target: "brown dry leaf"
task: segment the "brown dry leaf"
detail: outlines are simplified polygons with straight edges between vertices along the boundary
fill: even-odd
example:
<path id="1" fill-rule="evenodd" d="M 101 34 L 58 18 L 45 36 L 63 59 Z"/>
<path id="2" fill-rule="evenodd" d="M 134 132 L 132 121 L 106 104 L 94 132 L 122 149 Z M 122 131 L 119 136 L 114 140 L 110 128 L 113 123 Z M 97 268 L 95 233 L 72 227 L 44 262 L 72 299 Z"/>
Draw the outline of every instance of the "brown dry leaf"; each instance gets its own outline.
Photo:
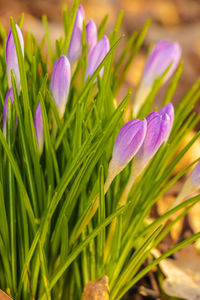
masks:
<path id="1" fill-rule="evenodd" d="M 0 300 L 12 300 L 12 298 L 11 298 L 1 290 L 0 291 Z"/>
<path id="2" fill-rule="evenodd" d="M 81 300 L 109 300 L 109 289 L 108 282 L 108 278 L 106 275 L 101 278 L 102 279 L 91 281 L 85 285 L 84 289 Z"/>
<path id="3" fill-rule="evenodd" d="M 161 261 L 160 266 L 164 274 L 167 278 L 163 282 L 163 288 L 166 294 L 171 296 L 178 297 L 188 300 L 196 300 L 200 299 L 200 253 L 195 249 L 193 245 L 189 245 L 176 253 L 176 259 L 165 259 Z"/>

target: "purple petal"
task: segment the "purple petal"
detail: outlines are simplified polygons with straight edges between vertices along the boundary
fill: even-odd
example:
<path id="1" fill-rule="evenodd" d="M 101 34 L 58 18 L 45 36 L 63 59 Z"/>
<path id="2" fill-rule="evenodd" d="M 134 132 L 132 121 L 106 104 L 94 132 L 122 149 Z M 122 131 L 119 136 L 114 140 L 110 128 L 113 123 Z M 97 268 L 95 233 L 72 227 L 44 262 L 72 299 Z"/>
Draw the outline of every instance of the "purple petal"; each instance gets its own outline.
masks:
<path id="1" fill-rule="evenodd" d="M 160 42 L 154 47 L 147 60 L 145 68 L 143 73 L 142 84 L 148 85 L 152 85 L 154 81 L 156 78 L 161 76 L 170 64 L 171 64 L 171 66 L 166 75 L 164 79 L 165 83 L 171 76 L 174 72 L 178 65 L 181 57 L 181 49 L 179 44 L 175 42 L 173 43 L 169 43 L 169 42 L 165 40 Z"/>
<path id="2" fill-rule="evenodd" d="M 66 56 L 61 56 L 60 59 L 55 62 L 51 77 L 50 88 L 52 92 L 53 98 L 57 107 L 61 119 L 64 113 L 67 101 L 69 90 L 71 78 L 71 69 L 70 64 Z"/>
<path id="3" fill-rule="evenodd" d="M 10 88 L 6 95 L 5 102 L 4 101 L 3 116 L 3 132 L 5 137 L 6 135 L 6 128 L 7 112 L 7 107 L 9 97 L 10 99 L 12 104 L 14 100 L 13 90 L 14 89 Z"/>
<path id="4" fill-rule="evenodd" d="M 174 108 L 172 104 L 170 103 L 166 104 L 159 112 L 159 114 L 164 116 L 166 114 L 169 116 L 170 120 L 168 123 L 168 131 L 167 129 L 166 133 L 165 141 L 167 141 L 169 136 L 170 135 L 173 124 L 174 118 Z"/>
<path id="5" fill-rule="evenodd" d="M 97 28 L 95 22 L 91 19 L 90 19 L 86 26 L 86 41 L 89 46 L 88 50 L 88 54 L 89 56 L 91 52 L 94 47 L 97 43 Z"/>
<path id="6" fill-rule="evenodd" d="M 13 70 L 15 76 L 16 84 L 18 90 L 19 92 L 20 86 L 20 76 L 18 62 L 16 50 L 13 35 L 11 29 L 10 31 L 7 38 L 6 45 L 6 62 L 7 70 L 8 84 L 10 89 L 12 85 L 11 80 L 11 70 Z M 20 42 L 23 55 L 24 57 L 24 42 L 21 30 L 20 29 L 16 23 L 16 28 Z"/>
<path id="7" fill-rule="evenodd" d="M 116 139 L 115 146 L 114 144 L 112 160 L 113 161 L 116 168 L 126 167 L 125 166 L 133 157 L 137 152 L 141 146 L 144 140 L 146 133 L 147 123 L 146 125 L 146 120 L 142 121 L 137 119 L 130 121 L 123 126 L 120 131 Z"/>
<path id="8" fill-rule="evenodd" d="M 104 35 L 104 36 L 94 47 L 87 59 L 87 66 L 86 73 L 85 77 L 92 76 L 92 75 L 109 51 L 110 47 L 110 44 L 108 39 L 106 35 Z M 102 76 L 102 69 L 100 75 Z"/>
<path id="9" fill-rule="evenodd" d="M 73 64 L 77 58 L 81 55 L 82 47 L 82 30 L 84 17 L 84 10 L 82 6 L 80 5 L 77 11 L 76 19 L 75 20 L 74 27 L 72 33 L 70 42 L 67 55 L 69 61 L 72 66 Z"/>
<path id="10" fill-rule="evenodd" d="M 164 142 L 168 133 L 168 131 L 170 120 L 169 115 L 165 114 L 160 115 L 159 113 L 154 113 L 147 117 L 147 130 L 145 138 L 143 143 L 141 147 L 136 156 L 136 159 L 141 161 L 144 164 L 150 160 L 158 150 L 163 142 Z"/>
<path id="11" fill-rule="evenodd" d="M 41 109 L 41 107 L 40 102 L 39 102 L 35 112 L 34 123 L 36 135 L 38 145 L 39 153 L 41 154 L 43 150 L 44 143 L 44 139 L 43 124 Z"/>

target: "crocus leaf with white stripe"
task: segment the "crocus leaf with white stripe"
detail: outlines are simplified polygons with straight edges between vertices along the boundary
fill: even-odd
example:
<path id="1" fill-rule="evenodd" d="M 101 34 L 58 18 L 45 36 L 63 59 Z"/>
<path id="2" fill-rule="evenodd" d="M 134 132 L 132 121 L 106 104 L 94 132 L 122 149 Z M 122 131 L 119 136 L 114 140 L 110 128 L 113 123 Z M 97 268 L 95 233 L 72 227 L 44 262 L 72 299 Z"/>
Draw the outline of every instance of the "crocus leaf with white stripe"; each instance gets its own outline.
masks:
<path id="1" fill-rule="evenodd" d="M 12 100 L 11 101 L 12 104 L 14 100 L 13 90 L 14 89 L 10 88 L 6 95 L 5 102 L 4 101 L 3 116 L 3 132 L 5 137 L 6 135 L 6 125 L 7 115 L 7 111 L 8 99 Z"/>

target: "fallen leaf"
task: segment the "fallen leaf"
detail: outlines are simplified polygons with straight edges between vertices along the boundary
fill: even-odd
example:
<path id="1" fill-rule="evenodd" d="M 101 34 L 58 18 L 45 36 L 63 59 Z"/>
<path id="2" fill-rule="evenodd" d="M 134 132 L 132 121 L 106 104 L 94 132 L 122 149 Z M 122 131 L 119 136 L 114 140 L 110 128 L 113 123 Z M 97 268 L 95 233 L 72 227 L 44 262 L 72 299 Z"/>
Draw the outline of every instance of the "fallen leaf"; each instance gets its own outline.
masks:
<path id="1" fill-rule="evenodd" d="M 181 250 L 175 254 L 175 259 L 165 259 L 160 262 L 160 267 L 162 271 L 166 277 L 163 282 L 163 288 L 166 294 L 170 296 L 179 297 L 188 300 L 196 300 L 200 299 L 200 256 L 199 252 L 195 249 L 193 245 L 189 245 Z"/>
<path id="2" fill-rule="evenodd" d="M 101 278 L 102 279 L 91 281 L 85 285 L 84 289 L 81 300 L 109 300 L 109 289 L 108 282 L 108 278 L 106 275 Z"/>
<path id="3" fill-rule="evenodd" d="M 0 300 L 12 300 L 12 298 L 11 298 L 1 290 L 0 291 Z"/>

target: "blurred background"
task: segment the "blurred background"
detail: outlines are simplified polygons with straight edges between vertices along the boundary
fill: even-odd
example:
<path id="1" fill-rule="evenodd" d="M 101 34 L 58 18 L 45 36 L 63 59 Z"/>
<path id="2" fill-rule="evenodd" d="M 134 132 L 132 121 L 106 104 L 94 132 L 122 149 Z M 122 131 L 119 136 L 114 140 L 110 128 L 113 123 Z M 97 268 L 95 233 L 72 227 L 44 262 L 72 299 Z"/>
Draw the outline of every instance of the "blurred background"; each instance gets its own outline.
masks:
<path id="1" fill-rule="evenodd" d="M 124 9 L 124 18 L 121 33 L 125 33 L 127 39 L 133 31 L 141 29 L 147 18 L 151 17 L 152 23 L 141 52 L 136 58 L 132 66 L 126 79 L 127 86 L 131 85 L 135 86 L 138 82 L 140 78 L 148 46 L 162 39 L 168 39 L 172 41 L 178 41 L 181 45 L 183 50 L 184 68 L 183 74 L 178 88 L 174 98 L 176 102 L 184 95 L 186 91 L 197 78 L 200 73 L 200 0 L 100 0 L 82 0 L 81 3 L 84 7 L 86 14 L 86 22 L 92 17 L 98 25 L 107 12 L 110 15 L 107 27 L 107 34 L 114 27 L 115 21 L 121 9 Z M 72 0 L 65 1 L 61 0 L 0 0 L 0 21 L 9 31 L 9 17 L 13 16 L 17 23 L 20 16 L 21 12 L 25 12 L 25 16 L 23 28 L 24 31 L 31 31 L 36 35 L 38 40 L 41 40 L 43 33 L 43 26 L 41 20 L 42 15 L 46 14 L 50 23 L 51 36 L 53 40 L 57 39 L 62 33 L 62 22 L 61 11 L 62 3 L 66 3 L 69 8 L 72 4 Z"/>

